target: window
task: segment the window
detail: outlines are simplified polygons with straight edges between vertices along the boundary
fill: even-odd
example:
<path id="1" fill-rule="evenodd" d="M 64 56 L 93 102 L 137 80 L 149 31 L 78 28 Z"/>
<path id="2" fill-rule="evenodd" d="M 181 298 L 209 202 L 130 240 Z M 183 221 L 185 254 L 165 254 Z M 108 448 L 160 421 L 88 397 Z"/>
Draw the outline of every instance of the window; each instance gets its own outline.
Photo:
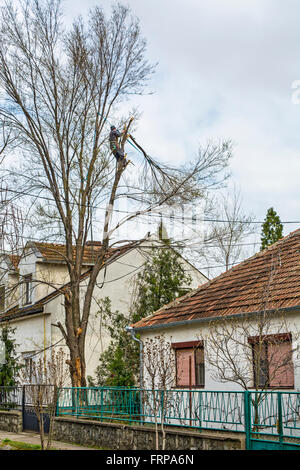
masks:
<path id="1" fill-rule="evenodd" d="M 292 338 L 290 333 L 285 334 L 269 335 L 262 338 L 256 337 L 252 337 L 248 339 L 249 343 L 252 344 L 254 386 L 261 388 L 294 388 L 294 369 L 292 359 Z"/>
<path id="2" fill-rule="evenodd" d="M 176 365 L 176 387 L 204 387 L 205 383 L 204 354 L 203 343 L 200 341 L 193 341 L 189 342 L 172 343 L 172 347 L 175 349 Z"/>
<path id="3" fill-rule="evenodd" d="M 27 379 L 28 383 L 32 383 L 33 381 L 33 363 L 34 359 L 35 351 L 32 351 L 23 353 L 22 354 L 24 361 L 24 366 L 26 377 L 26 381 Z"/>
<path id="4" fill-rule="evenodd" d="M 25 305 L 28 304 L 30 304 L 32 301 L 32 274 L 30 274 L 25 276 L 24 277 L 24 282 L 25 288 L 24 292 L 25 296 Z"/>
<path id="5" fill-rule="evenodd" d="M 5 309 L 5 287 L 6 286 L 2 285 L 0 287 L 0 312 L 3 312 Z"/>

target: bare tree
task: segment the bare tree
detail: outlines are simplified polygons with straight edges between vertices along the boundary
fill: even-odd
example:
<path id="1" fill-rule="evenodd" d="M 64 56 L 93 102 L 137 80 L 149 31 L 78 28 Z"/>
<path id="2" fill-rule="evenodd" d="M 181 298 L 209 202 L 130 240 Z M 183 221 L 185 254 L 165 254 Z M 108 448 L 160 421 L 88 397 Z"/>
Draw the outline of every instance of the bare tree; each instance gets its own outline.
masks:
<path id="1" fill-rule="evenodd" d="M 242 200 L 241 195 L 235 188 L 233 191 L 211 201 L 209 215 L 211 222 L 208 222 L 208 227 L 205 234 L 203 247 L 201 251 L 201 255 L 208 264 L 215 263 L 223 265 L 226 271 L 245 256 L 246 252 L 246 241 L 249 236 L 254 233 L 253 216 L 245 214 L 242 208 Z"/>
<path id="2" fill-rule="evenodd" d="M 172 390 L 169 390 L 174 386 L 176 374 L 174 356 L 174 352 L 171 347 L 171 343 L 165 339 L 164 335 L 159 335 L 152 338 L 147 338 L 143 343 L 144 389 L 144 406 L 151 410 L 154 417 L 156 437 L 156 450 L 159 450 L 159 427 L 158 418 L 160 415 L 160 427 L 162 434 L 162 450 L 165 450 L 166 444 L 165 417 L 172 403 Z"/>
<path id="3" fill-rule="evenodd" d="M 1 265 L 0 270 L 0 312 L 11 306 L 16 300 L 19 281 L 18 282 L 17 266 L 23 243 L 24 219 L 21 209 L 15 204 L 15 199 L 9 192 L 3 178 L 0 178 L 0 261 Z M 0 162 L 1 167 L 2 162 Z"/>
<path id="4" fill-rule="evenodd" d="M 265 391 L 271 388 L 280 388 L 293 380 L 294 368 L 300 365 L 293 363 L 293 355 L 299 335 L 298 329 L 289 319 L 286 313 L 274 307 L 274 300 L 276 293 L 277 276 L 280 271 L 280 251 L 274 255 L 270 268 L 267 268 L 267 279 L 262 288 L 260 295 L 260 304 L 256 313 L 252 314 L 245 314 L 236 318 L 232 317 L 213 320 L 209 324 L 206 332 L 200 336 L 205 342 L 205 358 L 209 366 L 209 373 L 216 382 L 237 384 L 245 390 L 252 389 L 258 392 L 253 399 L 253 404 L 256 414 L 254 423 L 258 423 L 258 407 L 265 394 Z M 290 383 L 290 387 L 294 385 Z"/>
<path id="5" fill-rule="evenodd" d="M 69 286 L 63 292 L 65 300 L 65 322 L 57 324 L 70 351 L 69 367 L 73 386 L 86 386 L 85 340 L 93 293 L 99 272 L 103 266 L 115 231 L 133 219 L 165 204 L 175 203 L 179 200 L 192 201 L 201 198 L 206 187 L 217 187 L 225 178 L 224 172 L 231 154 L 230 143 L 209 144 L 200 151 L 195 161 L 180 169 L 160 164 L 147 154 L 143 148 L 130 133 L 132 118 L 116 123 L 122 126 L 120 145 L 123 150 L 129 138 L 142 156 L 145 168 L 132 172 L 121 161 L 116 165 L 109 151 L 107 125 L 116 113 L 116 106 L 131 95 L 142 93 L 155 68 L 145 59 L 146 44 L 141 35 L 138 21 L 130 16 L 129 9 L 119 4 L 113 6 L 111 16 L 107 18 L 99 7 L 92 8 L 88 22 L 79 17 L 67 32 L 63 26 L 60 0 L 26 0 L 15 2 L 7 0 L 1 9 L 0 22 L 0 92 L 4 96 L 0 103 L 0 115 L 22 161 L 21 167 L 9 171 L 11 183 L 30 200 L 39 213 L 39 219 L 55 237 L 60 236 L 66 245 L 65 262 L 68 268 Z M 93 224 L 100 219 L 103 232 L 102 244 L 89 275 L 87 288 L 84 293 L 80 291 L 84 249 Z M 112 220 L 116 201 L 125 197 L 135 202 L 134 211 L 113 225 Z"/>
<path id="6" fill-rule="evenodd" d="M 68 374 L 65 364 L 65 353 L 61 348 L 56 351 L 52 349 L 49 359 L 41 358 L 32 362 L 30 370 L 24 369 L 22 375 L 24 382 L 29 384 L 24 386 L 34 408 L 38 423 L 42 450 L 51 450 L 54 421 L 56 414 L 58 395 L 58 389 L 66 385 Z M 46 439 L 44 426 L 47 417 L 49 421 L 49 431 Z"/>

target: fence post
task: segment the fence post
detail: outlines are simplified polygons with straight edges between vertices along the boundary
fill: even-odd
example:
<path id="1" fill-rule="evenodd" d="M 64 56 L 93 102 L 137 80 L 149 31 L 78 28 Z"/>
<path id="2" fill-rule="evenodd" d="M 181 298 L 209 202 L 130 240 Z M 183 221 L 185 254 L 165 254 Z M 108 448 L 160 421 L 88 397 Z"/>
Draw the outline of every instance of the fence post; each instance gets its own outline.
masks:
<path id="1" fill-rule="evenodd" d="M 23 385 L 22 388 L 22 421 L 23 431 L 24 429 L 25 412 L 25 387 L 27 386 Z"/>
<path id="2" fill-rule="evenodd" d="M 129 421 L 131 425 L 132 419 L 132 391 L 133 390 L 129 389 L 129 404 L 130 410 L 129 408 L 130 415 L 130 419 Z M 126 389 L 125 392 L 126 394 Z"/>
<path id="3" fill-rule="evenodd" d="M 283 444 L 283 431 L 282 412 L 282 397 L 281 392 L 277 392 L 277 397 L 278 415 L 278 424 L 277 429 L 279 436 L 279 442 L 281 448 Z"/>
<path id="4" fill-rule="evenodd" d="M 103 388 L 101 388 L 100 393 L 100 420 L 102 423 L 103 419 Z"/>
<path id="5" fill-rule="evenodd" d="M 250 403 L 251 397 L 250 393 L 247 389 L 245 392 L 244 390 L 244 424 L 246 439 L 246 450 L 250 450 L 251 427 L 251 410 Z"/>
<path id="6" fill-rule="evenodd" d="M 203 402 L 202 397 L 203 391 L 198 391 L 199 397 L 199 431 L 203 430 L 201 429 L 202 425 L 202 404 Z"/>

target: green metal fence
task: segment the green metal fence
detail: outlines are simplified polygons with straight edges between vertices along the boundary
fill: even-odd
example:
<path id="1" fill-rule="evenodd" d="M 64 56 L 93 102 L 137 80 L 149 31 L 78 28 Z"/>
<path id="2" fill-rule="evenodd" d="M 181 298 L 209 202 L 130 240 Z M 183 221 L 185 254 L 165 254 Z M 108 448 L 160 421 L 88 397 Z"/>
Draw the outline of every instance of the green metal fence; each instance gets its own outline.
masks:
<path id="1" fill-rule="evenodd" d="M 57 416 L 71 415 L 82 418 L 125 422 L 132 423 L 161 423 L 170 426 L 190 427 L 200 429 L 226 429 L 234 431 L 244 431 L 244 397 L 243 392 L 229 392 L 181 390 L 156 390 L 117 388 L 89 388 L 64 388 L 59 391 L 57 410 Z"/>
<path id="2" fill-rule="evenodd" d="M 296 392 L 247 392 L 245 394 L 245 426 L 247 449 L 266 449 L 277 450 L 290 449 L 300 450 L 300 394 Z"/>
<path id="3" fill-rule="evenodd" d="M 63 388 L 59 390 L 57 409 L 57 416 L 74 416 L 78 418 L 133 424 L 145 424 L 162 423 L 167 426 L 177 426 L 200 430 L 205 429 L 246 433 L 246 444 L 248 449 L 271 449 L 300 448 L 300 394 L 296 392 L 209 391 L 193 390 L 157 390 L 130 388 L 83 387 L 81 388 Z"/>

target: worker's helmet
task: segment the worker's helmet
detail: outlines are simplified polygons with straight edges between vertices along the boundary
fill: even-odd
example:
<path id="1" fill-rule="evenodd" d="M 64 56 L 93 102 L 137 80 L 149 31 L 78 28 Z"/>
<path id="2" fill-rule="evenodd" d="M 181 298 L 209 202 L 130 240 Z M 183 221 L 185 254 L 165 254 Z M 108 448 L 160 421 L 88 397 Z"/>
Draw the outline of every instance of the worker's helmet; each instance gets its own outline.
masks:
<path id="1" fill-rule="evenodd" d="M 111 125 L 111 130 L 115 129 L 117 128 L 113 125 Z"/>

